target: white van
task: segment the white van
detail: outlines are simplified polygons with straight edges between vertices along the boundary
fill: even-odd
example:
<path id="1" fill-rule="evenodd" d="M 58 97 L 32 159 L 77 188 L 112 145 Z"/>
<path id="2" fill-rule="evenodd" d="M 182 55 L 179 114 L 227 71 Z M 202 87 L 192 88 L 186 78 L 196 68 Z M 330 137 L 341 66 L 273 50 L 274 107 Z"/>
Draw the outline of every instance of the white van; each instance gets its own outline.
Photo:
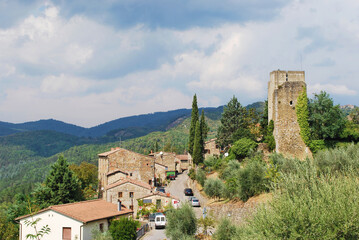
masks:
<path id="1" fill-rule="evenodd" d="M 164 214 L 158 214 L 160 215 L 156 215 L 155 220 L 155 226 L 156 230 L 158 228 L 165 228 L 166 224 L 166 218 Z"/>

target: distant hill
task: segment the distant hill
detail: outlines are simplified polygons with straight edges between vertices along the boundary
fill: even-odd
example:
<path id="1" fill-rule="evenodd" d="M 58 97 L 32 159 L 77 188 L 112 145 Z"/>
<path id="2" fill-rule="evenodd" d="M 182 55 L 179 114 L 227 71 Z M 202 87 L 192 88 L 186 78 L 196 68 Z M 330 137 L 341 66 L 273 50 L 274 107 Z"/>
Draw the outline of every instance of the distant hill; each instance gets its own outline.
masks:
<path id="1" fill-rule="evenodd" d="M 0 136 L 5 136 L 16 133 L 29 131 L 44 130 L 48 130 L 73 135 L 79 137 L 88 137 L 97 138 L 107 136 L 113 136 L 122 137 L 123 139 L 127 139 L 142 136 L 154 131 L 164 131 L 174 126 L 179 119 L 184 119 L 190 116 L 191 112 L 191 109 L 179 109 L 165 112 L 158 112 L 121 118 L 107 122 L 91 128 L 86 128 L 52 119 L 21 123 L 17 124 L 5 122 L 0 122 Z M 215 120 L 219 120 L 223 111 L 223 106 L 215 107 L 200 108 L 199 111 L 205 110 L 205 115 L 210 119 Z M 259 111 L 263 111 L 264 102 L 257 102 L 247 106 L 247 108 L 255 108 Z"/>
<path id="2" fill-rule="evenodd" d="M 43 181 L 51 166 L 62 153 L 70 162 L 79 164 L 83 161 L 97 164 L 97 154 L 108 150 L 112 147 L 120 146 L 133 151 L 146 154 L 151 150 L 156 142 L 161 149 L 183 153 L 187 148 L 187 142 L 189 131 L 191 109 L 180 109 L 173 111 L 141 115 L 119 119 L 88 129 L 50 119 L 20 124 L 16 124 L 0 122 L 0 130 L 7 132 L 12 135 L 0 136 L 0 201 L 10 201 L 16 192 L 27 192 L 31 190 L 35 183 Z M 216 134 L 220 122 L 219 120 L 223 111 L 223 106 L 215 108 L 204 108 L 205 113 L 210 130 L 207 138 L 213 138 Z M 79 137 L 67 132 L 83 133 L 91 130 L 93 135 L 101 137 Z M 35 130 L 43 128 L 48 128 L 65 131 L 67 133 L 57 132 L 50 130 Z M 261 106 L 255 103 L 255 107 Z"/>

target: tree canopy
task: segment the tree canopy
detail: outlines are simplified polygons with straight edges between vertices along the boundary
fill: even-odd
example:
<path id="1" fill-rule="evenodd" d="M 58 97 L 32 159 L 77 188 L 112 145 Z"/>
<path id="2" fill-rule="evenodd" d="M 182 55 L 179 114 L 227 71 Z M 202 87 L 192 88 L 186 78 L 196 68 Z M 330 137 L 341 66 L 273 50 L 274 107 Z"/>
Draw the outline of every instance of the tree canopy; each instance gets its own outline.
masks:
<path id="1" fill-rule="evenodd" d="M 194 143 L 195 138 L 196 124 L 199 119 L 199 116 L 197 102 L 197 98 L 196 93 L 193 98 L 192 107 L 191 119 L 190 130 L 189 141 L 188 146 L 188 150 L 191 155 L 193 153 Z"/>
<path id="2" fill-rule="evenodd" d="M 311 99 L 309 103 L 309 124 L 311 129 L 312 139 L 321 139 L 325 140 L 332 139 L 337 139 L 341 134 L 344 128 L 345 124 L 345 120 L 343 115 L 338 104 L 334 106 L 333 101 L 326 92 L 322 91 L 318 94 L 315 94 L 314 99 Z"/>
<path id="3" fill-rule="evenodd" d="M 68 164 L 65 158 L 61 154 L 55 164 L 50 167 L 52 168 L 43 185 L 39 185 L 34 193 L 37 203 L 43 208 L 52 205 L 62 204 L 84 200 L 83 194 L 80 185 L 80 181 L 68 167 Z"/>

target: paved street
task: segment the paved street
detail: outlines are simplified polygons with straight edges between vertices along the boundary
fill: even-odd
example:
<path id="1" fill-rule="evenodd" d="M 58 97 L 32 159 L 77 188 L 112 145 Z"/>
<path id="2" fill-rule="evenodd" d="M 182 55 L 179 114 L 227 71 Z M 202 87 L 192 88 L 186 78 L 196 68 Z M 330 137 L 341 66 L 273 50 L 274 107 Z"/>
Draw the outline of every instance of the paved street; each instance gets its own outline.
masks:
<path id="1" fill-rule="evenodd" d="M 169 192 L 170 194 L 179 198 L 181 202 L 181 204 L 187 201 L 188 197 L 184 195 L 184 188 L 188 188 L 187 183 L 188 177 L 187 173 L 184 173 L 177 176 L 176 180 L 175 180 L 171 182 L 170 186 L 166 188 L 166 192 Z M 165 236 L 165 230 L 163 229 L 155 229 L 153 223 L 151 223 L 153 227 L 152 226 L 152 230 L 148 233 L 146 235 L 143 239 L 146 240 L 157 240 L 170 239 Z M 200 208 L 194 208 L 196 215 L 197 218 L 201 217 L 202 215 L 203 208 L 202 207 Z"/>

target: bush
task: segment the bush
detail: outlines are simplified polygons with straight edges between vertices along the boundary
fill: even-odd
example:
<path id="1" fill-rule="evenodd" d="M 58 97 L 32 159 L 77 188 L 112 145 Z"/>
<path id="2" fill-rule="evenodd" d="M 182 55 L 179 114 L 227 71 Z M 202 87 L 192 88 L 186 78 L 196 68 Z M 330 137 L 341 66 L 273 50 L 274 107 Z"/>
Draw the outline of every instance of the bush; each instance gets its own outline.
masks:
<path id="1" fill-rule="evenodd" d="M 222 161 L 222 159 L 216 156 L 209 156 L 205 159 L 204 164 L 206 167 L 207 168 L 211 171 L 212 170 L 216 170 L 220 168 Z"/>
<path id="2" fill-rule="evenodd" d="M 256 142 L 250 139 L 246 138 L 242 138 L 235 142 L 231 148 L 230 154 L 235 154 L 233 155 L 237 158 L 235 159 L 241 159 L 247 157 L 257 146 Z"/>
<path id="3" fill-rule="evenodd" d="M 191 239 L 190 237 L 194 235 L 197 229 L 197 219 L 194 212 L 193 208 L 187 203 L 181 206 L 181 208 L 173 210 L 168 212 L 166 216 L 167 217 L 166 236 L 172 239 L 172 240 Z"/>
<path id="4" fill-rule="evenodd" d="M 238 179 L 239 183 L 239 191 L 238 191 L 240 199 L 243 201 L 247 201 L 250 197 L 257 195 L 267 190 L 268 188 L 266 185 L 268 182 L 265 176 L 265 167 L 260 162 L 256 161 L 250 161 L 246 166 L 245 168 L 240 170 L 239 173 Z"/>
<path id="5" fill-rule="evenodd" d="M 129 219 L 125 217 L 122 218 L 118 220 L 113 220 L 110 225 L 109 230 L 113 239 L 116 240 L 136 240 L 137 236 L 137 227 L 139 227 L 139 222 L 136 221 L 132 219 Z"/>
<path id="6" fill-rule="evenodd" d="M 318 151 L 326 148 L 325 143 L 325 141 L 323 140 L 311 140 L 309 144 L 310 149 L 313 153 L 317 153 Z"/>
<path id="7" fill-rule="evenodd" d="M 92 234 L 92 240 L 113 240 L 113 239 L 110 232 L 108 231 L 102 232 L 95 227 L 96 228 L 93 228 L 91 232 Z"/>
<path id="8" fill-rule="evenodd" d="M 214 235 L 214 239 L 217 240 L 232 240 L 236 232 L 236 228 L 231 222 L 228 218 L 224 218 L 220 220 L 219 224 L 216 229 L 216 231 Z"/>
<path id="9" fill-rule="evenodd" d="M 236 235 L 236 239 L 359 239 L 359 211 L 357 205 L 357 196 L 359 196 L 359 186 L 356 172 L 348 170 L 341 175 L 324 174 L 320 174 L 316 166 L 314 161 L 308 160 L 296 165 L 296 173 L 284 174 L 278 190 L 274 192 L 273 200 L 266 205 L 260 207 L 246 225 L 241 227 Z"/>
<path id="10" fill-rule="evenodd" d="M 225 188 L 224 184 L 220 179 L 216 178 L 217 179 L 210 178 L 206 180 L 204 186 L 204 190 L 207 195 L 212 198 L 220 198 L 222 195 Z"/>
<path id="11" fill-rule="evenodd" d="M 197 179 L 196 178 L 196 173 L 194 168 L 191 168 L 189 171 L 188 176 L 193 180 Z"/>
<path id="12" fill-rule="evenodd" d="M 196 176 L 196 180 L 202 185 L 200 186 L 204 186 L 204 184 L 206 179 L 206 175 L 203 169 L 199 168 L 197 170 Z"/>
<path id="13" fill-rule="evenodd" d="M 227 166 L 220 175 L 221 178 L 225 180 L 237 177 L 238 173 L 239 169 L 240 171 L 240 166 L 241 166 L 238 160 L 230 160 L 227 165 Z"/>
<path id="14" fill-rule="evenodd" d="M 353 145 L 355 144 L 351 144 L 346 147 L 339 148 L 333 149 L 327 149 L 329 150 L 319 152 L 315 157 L 314 162 L 320 172 L 325 173 L 333 173 L 339 171 L 345 171 L 349 169 L 353 169 L 358 170 L 359 168 L 359 144 Z"/>

